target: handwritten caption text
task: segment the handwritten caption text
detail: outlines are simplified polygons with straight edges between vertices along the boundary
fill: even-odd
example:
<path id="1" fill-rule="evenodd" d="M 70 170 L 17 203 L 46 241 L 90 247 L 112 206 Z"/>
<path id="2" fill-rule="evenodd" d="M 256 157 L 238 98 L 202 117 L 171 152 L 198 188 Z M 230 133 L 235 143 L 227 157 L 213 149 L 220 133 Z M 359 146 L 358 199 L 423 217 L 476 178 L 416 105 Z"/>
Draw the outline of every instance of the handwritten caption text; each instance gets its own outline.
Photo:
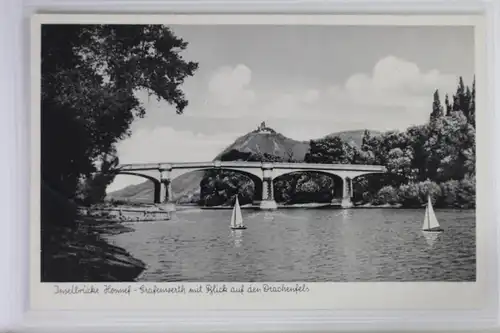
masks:
<path id="1" fill-rule="evenodd" d="M 278 284 L 242 284 L 237 286 L 217 283 L 208 284 L 186 285 L 182 284 L 165 286 L 152 284 L 132 285 L 121 286 L 117 287 L 110 284 L 95 284 L 73 285 L 69 286 L 65 285 L 54 285 L 54 294 L 63 296 L 78 295 L 135 295 L 161 295 L 194 294 L 216 295 L 227 294 L 243 294 L 270 293 L 293 293 L 297 294 L 310 292 L 310 290 L 307 284 L 288 284 L 284 283 Z"/>

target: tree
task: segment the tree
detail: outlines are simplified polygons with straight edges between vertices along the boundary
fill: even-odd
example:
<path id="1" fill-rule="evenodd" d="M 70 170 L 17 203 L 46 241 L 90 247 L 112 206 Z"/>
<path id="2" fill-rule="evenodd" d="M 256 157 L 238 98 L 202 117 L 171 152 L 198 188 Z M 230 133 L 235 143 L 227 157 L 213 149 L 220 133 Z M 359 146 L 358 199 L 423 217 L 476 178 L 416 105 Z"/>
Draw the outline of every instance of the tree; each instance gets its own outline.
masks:
<path id="1" fill-rule="evenodd" d="M 437 119 L 443 117 L 443 108 L 440 101 L 439 92 L 438 90 L 435 90 L 433 99 L 434 98 L 433 102 L 432 111 L 430 115 L 430 121 L 433 122 Z"/>
<path id="2" fill-rule="evenodd" d="M 390 185 L 395 185 L 399 186 L 401 183 L 414 180 L 417 171 L 412 168 L 412 164 L 413 154 L 412 150 L 408 148 L 403 151 L 401 148 L 395 148 L 390 150 L 388 156 L 387 164 L 386 164 L 388 173 L 391 175 L 392 184 Z"/>
<path id="3" fill-rule="evenodd" d="M 371 148 L 371 144 L 372 138 L 371 134 L 369 130 L 365 129 L 362 139 L 361 150 L 365 151 L 369 151 Z"/>
<path id="4" fill-rule="evenodd" d="M 475 111 L 476 105 L 475 107 L 476 88 L 476 84 L 475 75 L 474 77 L 472 86 L 472 90 L 470 96 L 470 102 L 469 106 L 468 119 L 472 126 L 474 127 L 476 126 L 475 121 L 475 117 L 476 113 Z"/>
<path id="5" fill-rule="evenodd" d="M 115 150 L 111 153 L 106 155 L 103 159 L 99 169 L 100 172 L 96 172 L 88 176 L 84 177 L 80 180 L 80 185 L 77 192 L 77 196 L 82 203 L 89 205 L 103 201 L 106 196 L 106 187 L 111 184 L 114 178 L 114 174 L 110 171 L 119 164 L 119 159 L 115 155 Z"/>
<path id="6" fill-rule="evenodd" d="M 145 111 L 136 96 L 137 91 L 144 90 L 174 106 L 177 113 L 182 113 L 188 103 L 180 87 L 186 78 L 193 75 L 198 65 L 184 60 L 179 53 L 187 47 L 186 42 L 175 36 L 168 28 L 158 25 L 42 25 L 42 82 L 41 119 L 42 179 L 52 189 L 69 198 L 74 198 L 81 178 L 88 178 L 102 166 L 104 157 L 113 154 L 116 142 L 130 135 L 129 127 L 135 117 L 144 117 Z"/>
<path id="7" fill-rule="evenodd" d="M 458 86 L 454 98 L 453 111 L 462 111 L 468 120 L 471 112 L 470 107 L 471 107 L 472 93 L 469 87 L 465 87 L 465 85 L 462 77 L 460 77 Z M 475 78 L 474 81 L 475 82 Z"/>
<path id="8" fill-rule="evenodd" d="M 311 140 L 309 152 L 305 155 L 305 163 L 331 163 L 348 164 L 352 162 L 356 154 L 356 147 L 350 143 L 343 141 L 338 135 L 333 137 L 328 137 L 317 140 Z"/>
<path id="9" fill-rule="evenodd" d="M 452 107 L 453 107 L 451 104 L 449 100 L 449 97 L 447 93 L 445 96 L 445 97 L 446 116 L 450 116 L 452 111 Z"/>

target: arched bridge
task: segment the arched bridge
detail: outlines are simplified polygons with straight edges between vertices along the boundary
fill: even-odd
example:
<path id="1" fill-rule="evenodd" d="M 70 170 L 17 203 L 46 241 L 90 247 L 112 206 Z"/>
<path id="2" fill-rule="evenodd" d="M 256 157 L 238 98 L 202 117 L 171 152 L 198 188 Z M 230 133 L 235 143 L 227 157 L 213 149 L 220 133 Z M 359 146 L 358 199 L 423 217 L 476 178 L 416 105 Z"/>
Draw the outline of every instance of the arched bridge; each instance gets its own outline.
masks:
<path id="1" fill-rule="evenodd" d="M 352 180 L 356 177 L 367 174 L 386 172 L 386 168 L 378 165 L 329 164 L 266 162 L 224 161 L 214 161 L 210 162 L 166 163 L 128 164 L 118 165 L 112 172 L 119 174 L 125 174 L 143 177 L 152 181 L 155 189 L 154 203 L 171 203 L 172 196 L 171 185 L 172 180 L 184 174 L 195 171 L 214 170 L 224 170 L 233 171 L 245 174 L 255 182 L 260 182 L 262 189 L 262 200 L 260 204 L 260 209 L 276 209 L 277 205 L 274 199 L 273 179 L 288 174 L 298 172 L 316 172 L 330 175 L 336 179 L 334 193 L 336 198 L 340 203 L 342 207 L 352 207 Z"/>

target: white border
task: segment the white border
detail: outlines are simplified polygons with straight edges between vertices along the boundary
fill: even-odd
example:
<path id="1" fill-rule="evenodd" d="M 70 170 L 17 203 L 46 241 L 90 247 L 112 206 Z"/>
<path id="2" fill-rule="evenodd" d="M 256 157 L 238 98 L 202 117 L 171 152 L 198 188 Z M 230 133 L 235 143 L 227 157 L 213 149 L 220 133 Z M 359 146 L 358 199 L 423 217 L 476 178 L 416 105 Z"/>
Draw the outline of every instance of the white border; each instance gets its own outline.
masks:
<path id="1" fill-rule="evenodd" d="M 488 51 L 488 66 L 497 74 L 488 78 L 489 97 L 488 106 L 492 111 L 495 96 L 494 83 L 500 79 L 500 72 L 494 61 L 500 54 L 499 45 L 492 42 L 500 38 L 498 23 L 500 16 L 500 7 L 498 3 L 481 0 L 459 1 L 376 1 L 343 0 L 294 2 L 290 0 L 261 2 L 253 1 L 200 1 L 188 0 L 180 2 L 164 0 L 152 1 L 125 0 L 119 1 L 106 0 L 94 1 L 69 0 L 55 3 L 49 0 L 28 0 L 24 8 L 19 0 L 4 0 L 0 18 L 0 36 L 0 49 L 10 51 L 0 54 L 0 82 L 0 102 L 5 109 L 3 120 L 0 124 L 2 136 L 2 155 L 5 160 L 0 165 L 0 174 L 4 190 L 1 194 L 0 206 L 3 218 L 9 221 L 0 236 L 0 262 L 7 262 L 5 273 L 0 276 L 0 331 L 7 327 L 53 331 L 58 327 L 64 331 L 77 325 L 86 331 L 93 327 L 100 331 L 107 329 L 131 330 L 194 331 L 223 330 L 240 331 L 244 328 L 248 330 L 273 331 L 310 330 L 340 330 L 353 329 L 362 330 L 397 329 L 474 329 L 497 326 L 497 305 L 471 312 L 445 311 L 433 314 L 416 312 L 381 311 L 313 312 L 241 312 L 237 314 L 225 312 L 209 313 L 174 312 L 124 312 L 102 311 L 97 313 L 85 311 L 62 312 L 56 311 L 39 312 L 23 308 L 24 298 L 27 292 L 24 286 L 26 243 L 23 230 L 27 231 L 25 220 L 27 195 L 26 188 L 26 175 L 29 170 L 26 141 L 30 129 L 25 127 L 26 116 L 23 112 L 20 74 L 22 70 L 20 41 L 22 18 L 36 10 L 100 12 L 155 12 L 212 13 L 235 12 L 324 13 L 416 13 L 487 13 Z M 488 261 L 497 269 L 497 249 L 494 243 L 497 232 L 490 235 L 492 248 L 487 249 Z M 499 290 L 496 282 L 489 290 L 494 298 Z M 499 125 L 498 117 L 492 116 L 490 122 L 492 127 Z M 499 160 L 493 159 L 491 169 L 500 166 Z M 490 150 L 491 157 L 498 157 L 497 150 Z M 489 174 L 494 185 L 498 176 Z M 498 197 L 498 192 L 493 192 L 491 201 Z M 500 134 L 496 131 L 496 139 L 500 138 Z M 10 120 L 15 118 L 14 126 Z M 498 220 L 493 216 L 492 221 Z"/>
<path id="2" fill-rule="evenodd" d="M 228 294 L 213 296 L 202 294 L 163 295 L 159 296 L 143 295 L 137 292 L 129 296 L 107 295 L 74 295 L 70 297 L 54 295 L 54 283 L 39 283 L 40 267 L 39 190 L 40 174 L 39 164 L 40 60 L 40 39 L 32 38 L 32 96 L 31 141 L 32 151 L 31 178 L 32 182 L 31 203 L 31 263 L 32 273 L 30 277 L 32 308 L 40 310 L 117 309 L 153 310 L 157 309 L 188 310 L 218 309 L 223 310 L 286 310 L 379 309 L 478 309 L 490 306 L 493 300 L 488 294 L 496 278 L 488 268 L 487 254 L 492 245 L 487 236 L 495 230 L 492 222 L 490 189 L 488 157 L 492 132 L 487 112 L 480 112 L 486 109 L 485 34 L 483 18 L 479 16 L 369 16 L 357 15 L 345 16 L 333 15 L 175 15 L 52 15 L 36 15 L 32 21 L 32 36 L 40 36 L 40 24 L 49 23 L 122 24 L 215 25 L 255 24 L 262 25 L 276 24 L 285 25 L 353 25 L 375 26 L 380 25 L 403 26 L 470 26 L 475 28 L 476 83 L 478 88 L 477 101 L 477 162 L 477 278 L 476 282 L 426 282 L 422 283 L 410 282 L 399 283 L 377 282 L 355 283 L 308 283 L 311 292 L 298 294 L 288 293 L 247 294 L 243 297 L 238 294 Z M 134 283 L 132 289 L 138 289 L 140 285 L 152 286 L 177 286 L 179 283 Z M 186 288 L 195 287 L 199 283 L 182 283 Z M 242 283 L 225 283 L 229 287 L 239 287 Z M 117 287 L 130 285 L 125 283 L 113 283 Z M 262 282 L 251 285 L 262 286 Z M 245 282 L 245 289 L 251 284 Z M 73 284 L 82 286 L 87 284 Z"/>

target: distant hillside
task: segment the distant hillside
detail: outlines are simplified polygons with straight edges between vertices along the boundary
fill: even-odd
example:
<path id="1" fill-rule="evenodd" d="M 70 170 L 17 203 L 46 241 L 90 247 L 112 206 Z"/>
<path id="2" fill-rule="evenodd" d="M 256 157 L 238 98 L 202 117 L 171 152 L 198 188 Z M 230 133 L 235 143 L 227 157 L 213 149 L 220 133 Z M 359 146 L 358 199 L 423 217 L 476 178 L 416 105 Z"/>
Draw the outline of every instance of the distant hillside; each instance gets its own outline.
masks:
<path id="1" fill-rule="evenodd" d="M 310 146 L 308 141 L 299 141 L 288 138 L 272 129 L 265 127 L 264 123 L 259 128 L 238 138 L 230 145 L 216 156 L 213 160 L 247 160 L 248 157 L 260 154 L 267 154 L 280 157 L 285 159 L 303 160 L 305 155 L 308 151 Z M 203 171 L 189 173 L 173 180 L 172 185 L 173 195 L 175 202 L 192 202 L 198 200 L 200 193 L 200 183 L 204 175 Z M 131 185 L 107 195 L 108 199 L 153 203 L 153 185 L 150 181 L 146 181 L 137 185 Z M 351 141 L 360 147 L 362 139 L 365 130 L 353 130 L 333 133 L 326 136 L 327 137 L 339 136 L 346 141 Z M 370 131 L 374 135 L 380 134 L 380 132 L 374 131 Z"/>
<path id="2" fill-rule="evenodd" d="M 227 155 L 231 152 L 237 151 L 241 153 L 262 154 L 268 154 L 281 157 L 285 159 L 292 157 L 297 160 L 303 160 L 305 155 L 308 151 L 309 147 L 309 142 L 297 141 L 286 137 L 279 133 L 258 133 L 252 132 L 240 137 L 233 143 L 216 156 L 214 160 L 228 160 Z"/>
<path id="3" fill-rule="evenodd" d="M 145 203 L 152 203 L 154 199 L 154 188 L 153 183 L 149 181 L 144 182 L 136 185 L 130 185 L 122 189 L 109 193 L 106 198 L 108 200 L 118 200 L 131 201 Z M 203 170 L 183 175 L 174 179 L 172 185 L 173 197 L 175 201 L 179 200 L 183 202 L 186 200 L 190 199 L 194 196 L 199 196 L 199 186 L 204 174 Z"/>

